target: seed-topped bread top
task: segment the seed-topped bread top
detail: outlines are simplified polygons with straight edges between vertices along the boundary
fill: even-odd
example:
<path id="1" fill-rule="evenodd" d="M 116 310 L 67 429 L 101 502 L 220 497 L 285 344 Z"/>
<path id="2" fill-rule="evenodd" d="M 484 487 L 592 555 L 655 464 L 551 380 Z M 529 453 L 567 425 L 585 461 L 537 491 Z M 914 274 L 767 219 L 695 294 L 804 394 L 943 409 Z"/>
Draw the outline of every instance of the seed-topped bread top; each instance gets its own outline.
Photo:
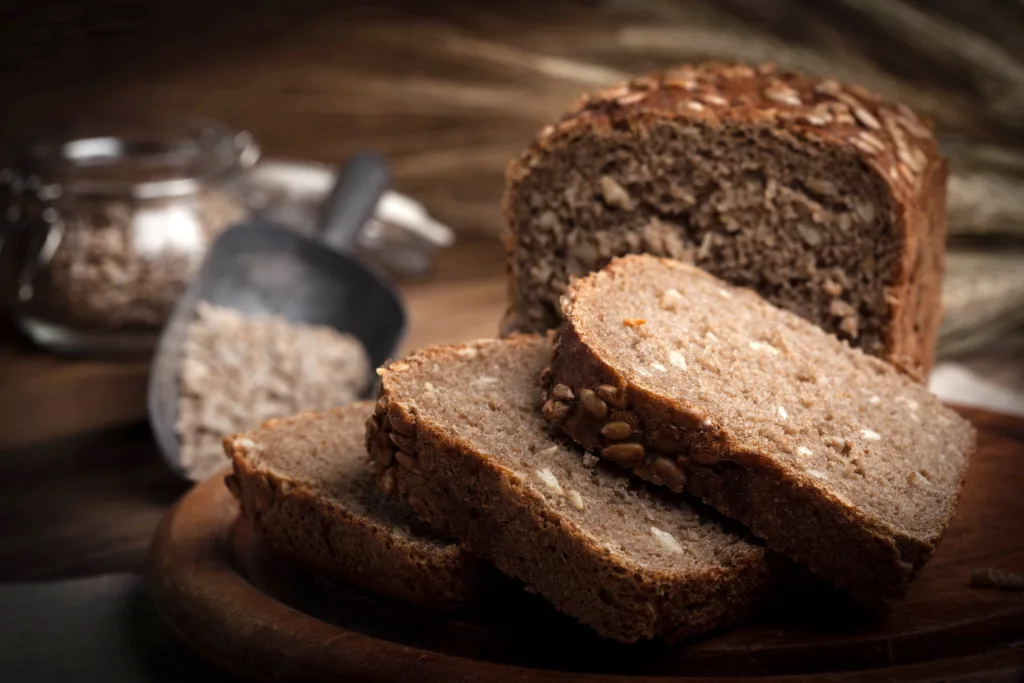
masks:
<path id="1" fill-rule="evenodd" d="M 543 129 L 531 147 L 509 166 L 504 201 L 511 300 L 503 331 L 541 331 L 561 323 L 558 300 L 573 279 L 604 267 L 615 256 L 643 252 L 696 264 L 732 284 L 752 288 L 774 304 L 801 315 L 865 351 L 889 361 L 920 380 L 930 371 L 940 316 L 940 291 L 944 244 L 946 163 L 928 124 L 907 108 L 855 85 L 804 76 L 765 65 L 703 63 L 647 74 L 585 97 L 558 122 Z"/>
<path id="2" fill-rule="evenodd" d="M 905 105 L 886 102 L 879 95 L 864 88 L 830 79 L 811 78 L 767 64 L 754 67 L 742 64 L 709 62 L 701 64 L 689 64 L 634 78 L 626 83 L 584 96 L 563 118 L 563 122 L 583 116 L 601 117 L 618 110 L 671 112 L 679 117 L 712 122 L 727 121 L 799 130 L 810 138 L 841 143 L 857 149 L 891 179 L 900 194 L 915 194 L 921 186 L 922 174 L 930 159 L 938 156 L 938 147 L 930 125 Z M 562 123 L 544 128 L 540 135 L 540 141 L 557 136 Z"/>
<path id="3" fill-rule="evenodd" d="M 223 445 L 235 468 L 226 482 L 240 503 L 243 515 L 270 546 L 298 558 L 306 564 L 363 587 L 410 602 L 435 607 L 450 607 L 476 599 L 490 581 L 488 568 L 420 520 L 400 501 L 384 495 L 379 489 L 377 477 L 367 458 L 364 443 L 364 421 L 373 411 L 373 402 L 359 402 L 321 413 L 311 412 L 268 421 L 261 428 L 226 438 Z"/>
<path id="4" fill-rule="evenodd" d="M 687 468 L 716 463 L 756 471 L 756 476 L 777 480 L 856 521 L 920 549 L 933 547 L 951 517 L 975 438 L 969 423 L 888 364 L 854 349 L 798 316 L 774 307 L 749 290 L 731 287 L 695 267 L 649 256 L 627 256 L 571 286 L 563 307 L 566 317 L 552 369 L 554 386 L 548 412 L 576 439 L 656 481 L 684 488 L 685 475 L 673 480 L 658 473 L 653 463 L 666 453 Z M 600 420 L 579 401 L 559 401 L 557 394 L 612 399 Z M 748 510 L 740 519 L 761 535 L 755 517 L 772 510 Z M 633 449 L 635 457 L 619 457 L 608 449 Z"/>
<path id="5" fill-rule="evenodd" d="M 383 368 L 380 410 L 367 429 L 371 452 L 383 468 L 384 485 L 395 488 L 421 516 L 458 536 L 471 551 L 493 560 L 500 569 L 530 584 L 557 606 L 608 636 L 625 640 L 674 634 L 680 636 L 710 628 L 742 613 L 769 582 L 764 550 L 712 513 L 699 513 L 685 497 L 639 483 L 551 437 L 540 409 L 540 373 L 550 360 L 551 340 L 533 335 L 426 349 Z"/>

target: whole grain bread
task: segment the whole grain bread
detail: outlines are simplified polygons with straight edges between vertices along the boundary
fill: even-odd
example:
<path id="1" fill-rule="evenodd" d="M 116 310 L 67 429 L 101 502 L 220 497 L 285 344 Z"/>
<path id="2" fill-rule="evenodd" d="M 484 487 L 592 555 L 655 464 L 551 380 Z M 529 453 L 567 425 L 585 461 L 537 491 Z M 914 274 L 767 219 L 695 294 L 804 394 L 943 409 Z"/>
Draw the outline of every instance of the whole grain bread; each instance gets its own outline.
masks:
<path id="1" fill-rule="evenodd" d="M 539 373 L 551 358 L 551 338 L 517 335 L 507 339 L 429 348 L 382 368 L 382 386 L 375 416 L 367 424 L 367 447 L 382 470 L 382 485 L 400 495 L 423 520 L 460 539 L 466 548 L 531 587 L 564 612 L 593 628 L 599 635 L 627 642 L 656 637 L 676 640 L 729 623 L 746 614 L 768 588 L 773 572 L 764 549 L 713 513 L 700 513 L 682 496 L 642 484 L 551 438 L 540 410 Z"/>
<path id="2" fill-rule="evenodd" d="M 651 481 L 692 492 L 724 514 L 744 523 L 769 546 L 868 601 L 896 599 L 932 554 L 954 511 L 976 437 L 972 426 L 916 382 L 795 315 L 771 305 L 749 289 L 734 288 L 695 267 L 672 260 L 636 255 L 616 259 L 606 268 L 571 285 L 550 370 L 545 413 L 579 443 Z"/>
<path id="3" fill-rule="evenodd" d="M 929 126 L 903 105 L 888 103 L 862 88 L 761 67 L 710 63 L 648 75 L 586 97 L 559 122 L 543 129 L 532 146 L 509 166 L 504 204 L 511 304 L 502 331 L 538 331 L 557 326 L 561 318 L 558 301 L 572 279 L 601 268 L 614 256 L 643 252 L 693 263 L 734 284 L 753 288 L 774 304 L 792 311 L 921 379 L 931 368 L 940 316 L 940 291 L 946 223 L 945 192 L 947 168 Z"/>
<path id="4" fill-rule="evenodd" d="M 302 563 L 361 587 L 412 603 L 433 607 L 454 607 L 474 601 L 486 591 L 491 578 L 498 576 L 491 568 L 461 550 L 459 546 L 422 524 L 404 504 L 381 493 L 364 447 L 364 421 L 373 411 L 373 402 L 362 402 L 321 413 L 310 412 L 266 422 L 261 428 L 224 439 L 224 449 L 233 462 L 233 473 L 227 477 L 228 486 L 241 505 L 241 513 L 270 548 L 293 556 Z"/>

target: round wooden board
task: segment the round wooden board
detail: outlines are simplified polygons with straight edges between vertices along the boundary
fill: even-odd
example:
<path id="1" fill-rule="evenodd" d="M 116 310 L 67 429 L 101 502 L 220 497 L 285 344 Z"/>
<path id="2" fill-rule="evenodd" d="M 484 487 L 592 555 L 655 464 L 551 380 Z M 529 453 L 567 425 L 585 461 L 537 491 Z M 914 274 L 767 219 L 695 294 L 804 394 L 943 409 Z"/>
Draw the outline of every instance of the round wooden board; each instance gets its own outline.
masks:
<path id="1" fill-rule="evenodd" d="M 192 647 L 225 669 L 257 680 L 376 681 L 653 680 L 747 680 L 785 674 L 796 680 L 837 683 L 867 680 L 899 681 L 1024 680 L 1024 593 L 970 588 L 968 579 L 975 568 L 994 567 L 1024 574 L 1024 424 L 1022 419 L 963 409 L 979 429 L 979 447 L 958 512 L 938 552 L 911 589 L 907 599 L 884 618 L 855 614 L 829 591 L 817 585 L 783 596 L 746 625 L 675 647 L 652 642 L 626 646 L 602 640 L 533 596 L 517 591 L 460 614 L 443 614 L 401 605 L 318 577 L 266 552 L 245 524 L 237 522 L 237 507 L 218 476 L 196 487 L 164 518 L 151 549 L 148 568 L 153 597 L 163 616 Z"/>

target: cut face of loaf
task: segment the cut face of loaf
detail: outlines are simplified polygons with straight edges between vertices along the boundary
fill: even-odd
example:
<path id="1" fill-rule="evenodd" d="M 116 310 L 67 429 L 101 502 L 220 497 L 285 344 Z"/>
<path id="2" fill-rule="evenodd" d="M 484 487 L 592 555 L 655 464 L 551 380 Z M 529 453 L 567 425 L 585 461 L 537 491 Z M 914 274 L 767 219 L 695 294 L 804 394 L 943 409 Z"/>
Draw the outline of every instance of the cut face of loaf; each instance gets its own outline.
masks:
<path id="1" fill-rule="evenodd" d="M 774 307 L 749 290 L 731 287 L 693 266 L 648 256 L 628 256 L 575 283 L 567 293 L 566 316 L 552 361 L 546 414 L 577 442 L 653 482 L 694 493 L 717 510 L 745 524 L 769 546 L 869 601 L 897 598 L 933 552 L 953 513 L 974 443 L 974 430 L 964 419 L 938 402 L 923 386 L 793 314 Z"/>
<path id="2" fill-rule="evenodd" d="M 676 640 L 732 622 L 748 612 L 770 584 L 771 573 L 764 549 L 749 540 L 744 532 L 722 526 L 718 517 L 697 512 L 684 497 L 643 485 L 552 439 L 540 410 L 540 374 L 551 358 L 551 340 L 535 336 L 514 336 L 508 339 L 426 349 L 384 368 L 377 414 L 367 423 L 368 448 L 382 469 L 382 483 L 406 501 L 422 519 L 460 539 L 465 547 L 536 590 L 560 610 L 582 621 L 602 636 L 627 642 L 658 637 Z"/>
<path id="3" fill-rule="evenodd" d="M 406 505 L 382 494 L 377 487 L 377 478 L 366 456 L 364 444 L 364 422 L 373 409 L 373 402 L 361 402 L 323 413 L 307 413 L 266 422 L 261 428 L 224 439 L 224 448 L 233 463 L 234 472 L 227 479 L 228 486 L 240 504 L 242 514 L 268 546 L 292 556 L 304 564 L 361 587 L 411 603 L 432 607 L 455 607 L 477 599 L 497 573 L 419 521 Z"/>
<path id="4" fill-rule="evenodd" d="M 755 289 L 764 297 L 919 378 L 930 371 L 940 314 L 940 287 L 945 229 L 946 164 L 929 129 L 906 107 L 888 104 L 861 88 L 761 68 L 710 64 L 652 74 L 586 98 L 557 124 L 544 129 L 533 146 L 509 168 L 505 199 L 511 302 L 503 331 L 537 331 L 556 327 L 561 318 L 559 299 L 571 280 L 605 266 L 613 256 L 643 252 L 694 263 L 731 283 Z"/>

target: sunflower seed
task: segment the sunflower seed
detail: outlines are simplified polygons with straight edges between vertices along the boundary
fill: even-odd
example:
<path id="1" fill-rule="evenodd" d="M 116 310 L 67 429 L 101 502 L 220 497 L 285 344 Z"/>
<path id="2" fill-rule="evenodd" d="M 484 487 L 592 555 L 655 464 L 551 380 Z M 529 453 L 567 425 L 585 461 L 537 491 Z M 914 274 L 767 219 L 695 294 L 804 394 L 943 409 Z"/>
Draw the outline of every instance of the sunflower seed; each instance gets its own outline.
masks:
<path id="1" fill-rule="evenodd" d="M 676 490 L 681 490 L 685 484 L 686 480 L 684 472 L 673 459 L 664 456 L 660 456 L 654 460 L 652 465 L 655 473 L 661 480 L 666 485 Z"/>
<path id="2" fill-rule="evenodd" d="M 638 462 L 644 458 L 644 448 L 641 444 L 635 443 L 625 443 L 623 444 L 615 444 L 604 448 L 601 452 L 601 456 L 609 460 L 621 463 L 633 463 Z"/>
<path id="3" fill-rule="evenodd" d="M 583 388 L 580 392 L 580 399 L 584 409 L 589 413 L 597 418 L 602 419 L 606 417 L 608 413 L 608 407 L 607 403 L 595 394 L 593 390 Z"/>
<path id="4" fill-rule="evenodd" d="M 550 469 L 545 468 L 537 471 L 536 473 L 539 479 L 553 492 L 559 495 L 564 493 L 559 481 L 556 476 L 552 473 Z"/>
<path id="5" fill-rule="evenodd" d="M 551 396 L 557 400 L 566 401 L 570 401 L 575 398 L 574 394 L 568 386 L 564 384 L 558 384 L 551 390 Z"/>
<path id="6" fill-rule="evenodd" d="M 625 392 L 611 385 L 600 385 L 596 391 L 597 395 L 607 403 L 618 408 L 626 408 Z"/>
<path id="7" fill-rule="evenodd" d="M 600 433 L 607 438 L 614 440 L 620 440 L 628 438 L 633 434 L 633 430 L 629 423 L 622 421 L 616 421 L 605 424 Z"/>
<path id="8" fill-rule="evenodd" d="M 675 538 L 673 535 L 653 526 L 650 529 L 652 533 L 662 547 L 669 552 L 681 554 L 683 553 L 683 548 Z"/>

